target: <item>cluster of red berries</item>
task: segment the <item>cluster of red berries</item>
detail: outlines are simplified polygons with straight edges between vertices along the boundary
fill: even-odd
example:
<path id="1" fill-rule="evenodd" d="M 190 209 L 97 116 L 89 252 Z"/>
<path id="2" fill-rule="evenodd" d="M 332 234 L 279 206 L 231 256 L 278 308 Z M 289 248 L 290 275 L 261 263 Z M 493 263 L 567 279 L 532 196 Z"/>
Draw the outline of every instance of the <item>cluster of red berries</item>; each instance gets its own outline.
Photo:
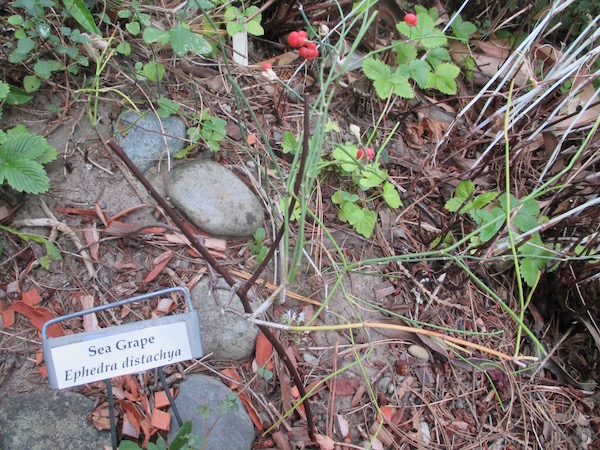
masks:
<path id="1" fill-rule="evenodd" d="M 293 31 L 289 34 L 288 41 L 289 45 L 293 47 L 299 48 L 299 54 L 303 57 L 310 61 L 314 58 L 319 56 L 319 51 L 316 47 L 316 43 L 308 40 L 306 31 L 301 30 L 299 31 Z"/>

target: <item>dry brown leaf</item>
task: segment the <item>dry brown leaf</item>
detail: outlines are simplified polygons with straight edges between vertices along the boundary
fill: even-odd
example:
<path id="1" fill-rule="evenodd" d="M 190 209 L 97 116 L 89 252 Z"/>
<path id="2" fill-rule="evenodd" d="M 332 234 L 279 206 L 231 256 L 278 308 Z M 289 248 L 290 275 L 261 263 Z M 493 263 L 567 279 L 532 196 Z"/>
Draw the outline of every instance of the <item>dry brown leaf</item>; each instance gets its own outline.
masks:
<path id="1" fill-rule="evenodd" d="M 245 392 L 239 392 L 238 396 L 242 402 L 248 414 L 254 425 L 258 431 L 263 431 L 264 429 L 262 421 L 256 409 Z"/>
<path id="2" fill-rule="evenodd" d="M 228 384 L 229 389 L 235 390 L 240 387 L 241 383 L 241 379 L 236 369 L 232 365 L 232 367 L 221 370 L 221 373 L 227 378 L 223 380 Z"/>
<path id="3" fill-rule="evenodd" d="M 22 294 L 21 301 L 26 304 L 30 306 L 34 306 L 42 301 L 42 298 L 37 290 L 38 289 L 32 289 L 28 291 L 27 291 Z"/>
<path id="4" fill-rule="evenodd" d="M 11 327 L 15 322 L 15 311 L 27 317 L 33 326 L 41 331 L 44 324 L 48 321 L 55 318 L 54 313 L 47 308 L 31 306 L 21 301 L 17 301 L 10 304 L 10 306 L 4 311 L 2 313 L 5 328 Z M 48 337 L 55 337 L 64 336 L 65 332 L 59 322 L 51 325 L 47 329 L 47 333 Z"/>
<path id="5" fill-rule="evenodd" d="M 315 435 L 316 442 L 320 449 L 323 450 L 333 450 L 335 447 L 335 442 L 331 437 L 319 434 Z"/>
<path id="6" fill-rule="evenodd" d="M 99 240 L 100 238 L 99 233 L 96 227 L 96 223 L 94 221 L 91 228 L 87 228 L 83 229 L 84 239 L 88 248 L 91 257 L 95 262 L 99 261 Z"/>
<path id="7" fill-rule="evenodd" d="M 85 331 L 91 331 L 100 329 L 98 322 L 97 317 L 95 313 L 90 313 L 92 314 L 87 314 L 83 316 L 83 327 Z M 94 297 L 91 295 L 81 295 L 80 300 L 82 305 L 82 309 L 89 309 L 94 307 Z"/>
<path id="8" fill-rule="evenodd" d="M 259 367 L 264 366 L 269 370 L 273 370 L 273 364 L 272 360 L 273 352 L 273 347 L 270 342 L 262 332 L 260 332 L 257 338 L 256 343 L 256 362 Z"/>
<path id="9" fill-rule="evenodd" d="M 144 278 L 143 283 L 148 283 L 154 280 L 163 270 L 167 265 L 174 254 L 171 250 L 167 250 L 155 258 L 153 262 L 155 266 L 149 274 Z"/>
<path id="10" fill-rule="evenodd" d="M 152 412 L 151 421 L 151 425 L 156 428 L 162 430 L 167 431 L 170 429 L 171 415 L 170 413 L 161 410 L 156 408 L 154 408 Z"/>

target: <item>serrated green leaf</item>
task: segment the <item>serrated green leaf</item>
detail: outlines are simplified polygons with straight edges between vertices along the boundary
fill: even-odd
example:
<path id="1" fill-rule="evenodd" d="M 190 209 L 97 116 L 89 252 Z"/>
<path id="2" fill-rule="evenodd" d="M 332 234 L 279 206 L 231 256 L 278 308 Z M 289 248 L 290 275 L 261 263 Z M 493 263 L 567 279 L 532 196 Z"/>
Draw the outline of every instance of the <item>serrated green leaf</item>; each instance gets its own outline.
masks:
<path id="1" fill-rule="evenodd" d="M 460 69 L 455 65 L 451 63 L 441 63 L 434 69 L 435 83 L 435 88 L 441 92 L 448 95 L 452 95 L 456 94 L 457 90 L 456 78 L 460 72 Z"/>
<path id="2" fill-rule="evenodd" d="M 479 218 L 480 230 L 480 238 L 482 242 L 486 242 L 493 238 L 502 227 L 504 223 L 505 215 L 504 211 L 498 207 L 494 207 L 491 211 L 483 210 L 477 210 L 472 213 Z"/>
<path id="3" fill-rule="evenodd" d="M 407 64 L 416 59 L 417 55 L 417 50 L 416 46 L 410 43 L 399 43 L 394 46 L 394 50 L 396 51 L 397 55 L 397 60 L 398 64 Z"/>
<path id="4" fill-rule="evenodd" d="M 165 44 L 169 42 L 170 36 L 168 31 L 161 30 L 151 27 L 147 27 L 144 31 L 142 35 L 143 40 L 148 44 L 156 43 Z"/>
<path id="5" fill-rule="evenodd" d="M 521 232 L 525 232 L 530 230 L 534 228 L 539 224 L 536 217 L 531 215 L 519 212 L 513 219 L 512 221 L 515 225 Z"/>
<path id="6" fill-rule="evenodd" d="M 152 61 L 143 65 L 143 71 L 144 74 L 150 81 L 155 82 L 161 81 L 165 75 L 165 68 L 162 64 Z"/>
<path id="7" fill-rule="evenodd" d="M 182 56 L 190 52 L 201 55 L 207 54 L 212 51 L 212 47 L 203 37 L 198 34 L 191 32 L 190 29 L 180 24 L 174 28 L 169 32 L 171 45 L 176 54 Z"/>
<path id="8" fill-rule="evenodd" d="M 354 203 L 349 202 L 344 204 L 340 212 L 343 218 L 360 234 L 366 238 L 370 237 L 374 229 L 376 221 L 376 214 L 372 211 L 360 207 Z"/>
<path id="9" fill-rule="evenodd" d="M 430 50 L 427 54 L 427 60 L 431 65 L 434 68 L 440 64 L 445 61 L 451 61 L 451 56 L 449 52 L 446 48 L 442 47 L 438 47 Z"/>
<path id="10" fill-rule="evenodd" d="M 389 67 L 382 61 L 371 58 L 368 58 L 363 61 L 362 68 L 364 73 L 366 77 L 373 81 L 381 79 L 387 79 L 391 75 L 391 71 Z"/>
<path id="11" fill-rule="evenodd" d="M 136 21 L 132 21 L 134 22 L 130 22 L 125 25 L 126 29 L 134 36 L 137 36 L 141 29 L 140 23 Z"/>
<path id="12" fill-rule="evenodd" d="M 529 287 L 534 287 L 536 284 L 540 275 L 541 271 L 536 260 L 529 258 L 525 258 L 521 260 L 519 265 L 521 276 L 525 282 Z"/>
<path id="13" fill-rule="evenodd" d="M 393 184 L 389 182 L 385 182 L 383 186 L 383 197 L 389 207 L 396 209 L 403 205 L 399 194 L 397 190 Z"/>
<path id="14" fill-rule="evenodd" d="M 100 30 L 96 25 L 92 15 L 89 10 L 86 6 L 83 0 L 61 0 L 67 10 L 80 25 L 89 33 L 95 34 L 99 36 L 103 36 Z"/>
<path id="15" fill-rule="evenodd" d="M 241 13 L 238 8 L 230 5 L 228 5 L 225 10 L 224 16 L 223 17 L 225 22 L 234 22 L 238 20 L 238 17 L 240 17 Z"/>
<path id="16" fill-rule="evenodd" d="M 0 82 L 0 100 L 1 100 L 7 97 L 10 92 L 10 88 L 9 85 L 1 81 Z"/>
<path id="17" fill-rule="evenodd" d="M 471 35 L 477 31 L 477 27 L 472 23 L 467 21 L 463 22 L 461 17 L 457 16 L 454 20 L 452 24 L 452 29 L 455 36 L 459 39 L 465 41 L 469 39 Z"/>
<path id="18" fill-rule="evenodd" d="M 31 93 L 36 91 L 40 88 L 41 84 L 41 81 L 37 76 L 33 75 L 28 75 L 24 77 L 23 82 L 24 88 L 27 93 Z"/>
<path id="19" fill-rule="evenodd" d="M 474 183 L 470 180 L 463 180 L 458 183 L 455 196 L 463 202 L 474 192 L 475 188 Z"/>
<path id="20" fill-rule="evenodd" d="M 22 133 L 18 130 L 12 129 L 7 134 L 7 136 L 0 147 L 0 164 L 23 159 L 33 160 L 43 154 L 46 148 L 47 144 L 46 140 L 41 136 L 28 133 Z"/>
<path id="21" fill-rule="evenodd" d="M 498 192 L 485 192 L 476 196 L 473 202 L 473 208 L 477 209 L 481 209 L 483 208 L 493 201 L 498 196 Z"/>
<path id="22" fill-rule="evenodd" d="M 427 82 L 429 73 L 431 72 L 431 68 L 429 64 L 425 61 L 421 60 L 413 60 L 409 64 L 410 77 L 415 80 L 415 81 L 420 88 L 424 88 Z"/>
<path id="23" fill-rule="evenodd" d="M 444 208 L 448 210 L 448 211 L 453 212 L 457 212 L 464 202 L 464 199 L 459 198 L 457 197 L 453 197 L 446 201 Z"/>
<path id="24" fill-rule="evenodd" d="M 393 86 L 393 92 L 394 94 L 406 99 L 414 98 L 414 91 L 407 78 L 400 75 L 395 74 L 389 77 L 389 82 L 391 82 Z"/>
<path id="25" fill-rule="evenodd" d="M 24 192 L 32 194 L 38 194 L 42 192 L 46 192 L 49 188 L 50 181 L 45 172 L 41 164 L 31 160 L 20 159 L 6 162 L 0 162 L 0 180 L 6 180 L 12 188 L 20 192 Z"/>
<path id="26" fill-rule="evenodd" d="M 438 47 L 445 46 L 447 43 L 447 39 L 441 31 L 435 27 L 435 21 L 428 13 L 421 12 L 417 14 L 418 22 L 414 28 L 403 22 L 397 23 L 397 28 L 399 32 L 408 38 L 420 42 L 426 50 L 429 50 Z"/>

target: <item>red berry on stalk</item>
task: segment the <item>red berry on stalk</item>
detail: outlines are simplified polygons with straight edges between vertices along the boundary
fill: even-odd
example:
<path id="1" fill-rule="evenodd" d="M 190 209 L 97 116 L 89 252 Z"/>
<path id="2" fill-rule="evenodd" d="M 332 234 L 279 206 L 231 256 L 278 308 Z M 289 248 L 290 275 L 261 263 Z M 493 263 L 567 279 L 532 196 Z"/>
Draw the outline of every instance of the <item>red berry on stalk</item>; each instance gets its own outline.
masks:
<path id="1" fill-rule="evenodd" d="M 418 24 L 418 20 L 417 16 L 413 13 L 407 13 L 404 17 L 404 22 L 411 26 L 415 26 Z"/>
<path id="2" fill-rule="evenodd" d="M 262 65 L 262 71 L 264 71 L 271 70 L 272 68 L 272 64 L 271 64 L 267 62 Z"/>
<path id="3" fill-rule="evenodd" d="M 367 149 L 366 147 L 366 153 L 362 146 L 360 147 L 357 153 L 357 159 L 362 161 L 363 160 L 367 159 L 369 160 L 373 160 L 375 155 L 375 153 L 373 149 L 368 147 Z"/>

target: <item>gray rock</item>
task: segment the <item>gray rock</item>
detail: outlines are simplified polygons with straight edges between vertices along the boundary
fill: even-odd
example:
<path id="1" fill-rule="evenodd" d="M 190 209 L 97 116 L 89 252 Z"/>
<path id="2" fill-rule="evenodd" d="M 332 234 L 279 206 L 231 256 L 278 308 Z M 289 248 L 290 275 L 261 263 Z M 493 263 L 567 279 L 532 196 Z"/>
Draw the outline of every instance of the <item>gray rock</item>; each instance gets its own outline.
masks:
<path id="1" fill-rule="evenodd" d="M 191 299 L 199 315 L 201 334 L 204 354 L 213 353 L 212 359 L 223 360 L 246 360 L 252 357 L 259 331 L 257 326 L 247 321 L 241 316 L 230 311 L 222 311 L 229 298 L 229 290 L 216 289 L 210 294 L 209 289 L 209 278 L 204 276 L 191 292 Z M 229 307 L 243 312 L 243 307 L 239 298 L 236 294 Z M 219 283 L 220 288 L 228 285 L 221 279 Z M 218 303 L 214 297 L 218 298 Z"/>
<path id="2" fill-rule="evenodd" d="M 222 382 L 215 378 L 204 375 L 193 374 L 188 376 L 187 380 L 180 385 L 180 390 L 175 402 L 182 420 L 192 422 L 192 435 L 199 436 L 198 447 L 208 450 L 251 450 L 255 435 L 254 427 L 241 401 L 235 396 L 238 407 L 236 412 L 230 408 L 223 416 L 220 411 L 227 397 L 232 391 L 225 386 Z M 173 413 L 167 441 L 172 442 L 179 428 Z M 210 408 L 206 418 L 197 409 L 206 407 Z M 210 428 L 214 423 L 213 427 L 206 436 L 206 429 Z M 201 446 L 206 438 L 206 447 Z"/>
<path id="3" fill-rule="evenodd" d="M 164 156 L 166 159 L 165 142 L 165 136 L 170 155 L 172 155 L 182 150 L 185 144 L 186 127 L 183 121 L 177 117 L 171 116 L 166 118 L 162 118 L 160 123 L 153 111 L 144 111 L 140 114 L 134 111 L 127 111 L 121 115 L 115 137 L 118 143 L 123 147 L 125 152 L 135 165 L 143 172 L 149 169 L 161 156 L 165 150 Z M 120 130 L 126 130 L 125 135 L 121 134 Z M 162 134 L 161 123 L 165 134 Z"/>
<path id="4" fill-rule="evenodd" d="M 51 448 L 66 450 L 97 450 L 111 445 L 110 433 L 98 432 L 88 421 L 87 416 L 93 411 L 93 401 L 78 393 L 57 391 L 39 391 L 34 393 L 17 395 L 7 400 L 3 400 L 0 406 L 0 448 L 15 450 L 44 450 Z"/>
<path id="5" fill-rule="evenodd" d="M 235 237 L 250 236 L 263 224 L 264 214 L 261 203 L 257 197 L 235 174 L 220 164 L 213 161 L 191 161 L 173 169 L 165 184 L 165 191 L 171 202 L 185 214 L 193 223 L 207 232 L 215 235 Z"/>

